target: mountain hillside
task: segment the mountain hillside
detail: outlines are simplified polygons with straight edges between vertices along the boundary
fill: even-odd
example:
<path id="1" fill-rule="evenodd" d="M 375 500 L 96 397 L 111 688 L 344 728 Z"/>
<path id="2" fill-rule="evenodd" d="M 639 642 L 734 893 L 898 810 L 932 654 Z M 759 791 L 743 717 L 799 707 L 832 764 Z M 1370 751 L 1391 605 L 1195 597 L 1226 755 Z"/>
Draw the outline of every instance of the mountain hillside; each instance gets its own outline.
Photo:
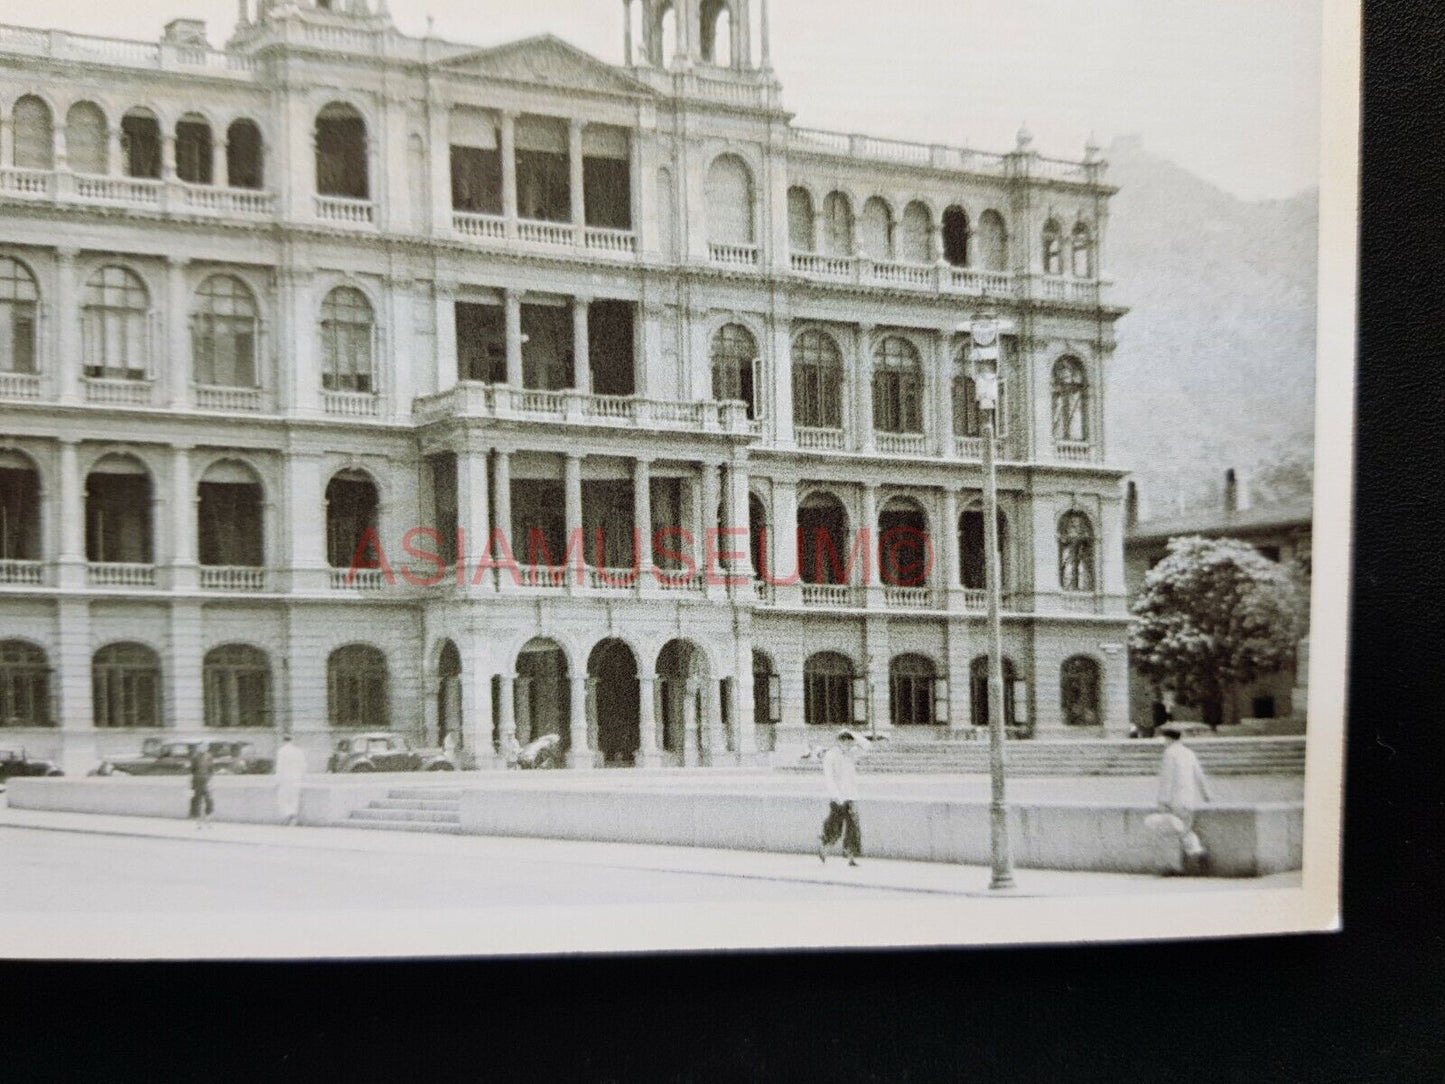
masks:
<path id="1" fill-rule="evenodd" d="M 1147 514 L 1166 514 L 1178 506 L 1213 502 L 1226 467 L 1249 470 L 1292 453 L 1309 453 L 1313 433 L 1318 199 L 1314 190 L 1283 200 L 1249 202 L 1232 196 L 1169 161 L 1150 155 L 1137 138 L 1118 139 L 1108 151 L 1109 181 L 1122 189 L 1111 203 L 1105 271 L 1116 283 L 1113 296 L 1132 310 L 1117 326 L 1118 346 L 1110 372 L 1109 459 L 1134 470 Z"/>

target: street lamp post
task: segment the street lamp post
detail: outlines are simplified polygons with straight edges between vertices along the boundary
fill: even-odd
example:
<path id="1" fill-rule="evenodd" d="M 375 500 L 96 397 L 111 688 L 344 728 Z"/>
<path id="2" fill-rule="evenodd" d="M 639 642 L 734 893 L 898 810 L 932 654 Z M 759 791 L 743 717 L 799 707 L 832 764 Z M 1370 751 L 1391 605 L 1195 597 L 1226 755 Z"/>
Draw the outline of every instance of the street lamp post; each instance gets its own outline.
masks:
<path id="1" fill-rule="evenodd" d="M 970 335 L 970 365 L 976 398 L 982 414 L 983 502 L 987 620 L 989 632 L 987 709 L 989 718 L 991 795 L 990 808 L 992 874 L 989 890 L 1005 890 L 1014 888 L 1011 852 L 1009 844 L 1005 787 L 1005 732 L 1001 618 L 1001 563 L 999 549 L 995 441 L 999 370 L 999 332 L 1008 329 L 987 309 L 972 320 L 958 324 L 959 331 Z"/>

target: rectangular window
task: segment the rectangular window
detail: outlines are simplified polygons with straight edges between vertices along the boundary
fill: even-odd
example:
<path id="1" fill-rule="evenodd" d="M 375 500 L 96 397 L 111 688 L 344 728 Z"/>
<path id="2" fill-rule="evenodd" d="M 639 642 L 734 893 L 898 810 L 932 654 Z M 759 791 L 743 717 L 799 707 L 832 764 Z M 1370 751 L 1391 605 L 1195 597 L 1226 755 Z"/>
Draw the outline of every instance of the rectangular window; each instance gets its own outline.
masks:
<path id="1" fill-rule="evenodd" d="M 262 515 L 262 501 L 259 486 L 247 483 L 202 482 L 199 486 L 199 561 L 202 566 L 234 566 L 259 567 L 263 564 Z"/>
<path id="2" fill-rule="evenodd" d="M 454 210 L 473 213 L 498 215 L 502 214 L 502 165 L 499 150 L 455 145 L 450 148 L 452 203 Z"/>
<path id="3" fill-rule="evenodd" d="M 522 304 L 521 309 L 521 328 L 524 338 L 522 350 L 524 388 L 538 390 L 561 390 L 575 386 L 572 380 L 573 360 L 572 315 L 568 305 Z"/>
<path id="4" fill-rule="evenodd" d="M 583 163 L 585 220 L 588 226 L 625 230 L 631 229 L 631 186 L 630 163 L 625 159 L 586 157 Z"/>
<path id="5" fill-rule="evenodd" d="M 91 476 L 87 481 L 86 520 L 87 534 L 87 559 L 94 562 L 151 563 L 151 499 L 149 479 L 142 475 L 100 474 Z"/>
<path id="6" fill-rule="evenodd" d="M 461 302 L 455 303 L 455 322 L 458 359 L 458 380 L 491 383 L 506 383 L 505 314 L 501 306 Z"/>
<path id="7" fill-rule="evenodd" d="M 635 370 L 634 305 L 630 301 L 600 300 L 590 304 L 588 314 L 588 351 L 593 391 L 600 395 L 629 396 L 635 394 Z"/>
<path id="8" fill-rule="evenodd" d="M 30 302 L 0 303 L 0 371 L 16 373 L 32 374 L 36 372 L 35 346 L 36 336 L 35 306 Z"/>

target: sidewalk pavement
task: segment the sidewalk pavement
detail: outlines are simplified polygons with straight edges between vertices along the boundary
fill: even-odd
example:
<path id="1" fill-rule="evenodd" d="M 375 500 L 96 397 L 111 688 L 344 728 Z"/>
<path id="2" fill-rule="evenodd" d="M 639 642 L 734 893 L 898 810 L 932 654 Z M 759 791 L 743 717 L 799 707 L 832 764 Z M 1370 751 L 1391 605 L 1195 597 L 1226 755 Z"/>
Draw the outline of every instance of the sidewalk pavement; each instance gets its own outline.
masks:
<path id="1" fill-rule="evenodd" d="M 660 845 L 461 835 L 352 828 L 290 827 L 213 822 L 202 829 L 187 820 L 39 811 L 0 808 L 0 827 L 226 845 L 433 856 L 439 859 L 573 865 L 868 888 L 925 894 L 986 898 L 1087 896 L 1299 887 L 1302 875 L 1297 871 L 1250 879 L 1162 877 L 1148 875 L 1024 869 L 1015 870 L 1016 889 L 1004 894 L 988 892 L 989 868 L 941 863 L 864 858 L 853 868 L 836 852 L 824 864 L 811 854 L 784 854 Z"/>

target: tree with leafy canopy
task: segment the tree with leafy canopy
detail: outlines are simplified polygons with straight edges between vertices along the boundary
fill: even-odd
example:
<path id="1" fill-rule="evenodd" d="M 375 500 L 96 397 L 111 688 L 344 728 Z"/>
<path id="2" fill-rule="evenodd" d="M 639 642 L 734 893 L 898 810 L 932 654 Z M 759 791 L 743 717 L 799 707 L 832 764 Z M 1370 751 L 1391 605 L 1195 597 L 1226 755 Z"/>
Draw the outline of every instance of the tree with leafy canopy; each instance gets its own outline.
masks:
<path id="1" fill-rule="evenodd" d="M 1234 721 L 1235 688 L 1293 664 L 1304 619 L 1303 594 L 1295 575 L 1242 541 L 1226 538 L 1179 537 L 1169 541 L 1167 556 L 1146 575 L 1140 595 L 1131 607 L 1133 619 L 1128 640 L 1133 666 L 1144 678 L 1173 691 L 1180 704 L 1201 705 L 1214 701 L 1225 707 L 1230 721 Z"/>

